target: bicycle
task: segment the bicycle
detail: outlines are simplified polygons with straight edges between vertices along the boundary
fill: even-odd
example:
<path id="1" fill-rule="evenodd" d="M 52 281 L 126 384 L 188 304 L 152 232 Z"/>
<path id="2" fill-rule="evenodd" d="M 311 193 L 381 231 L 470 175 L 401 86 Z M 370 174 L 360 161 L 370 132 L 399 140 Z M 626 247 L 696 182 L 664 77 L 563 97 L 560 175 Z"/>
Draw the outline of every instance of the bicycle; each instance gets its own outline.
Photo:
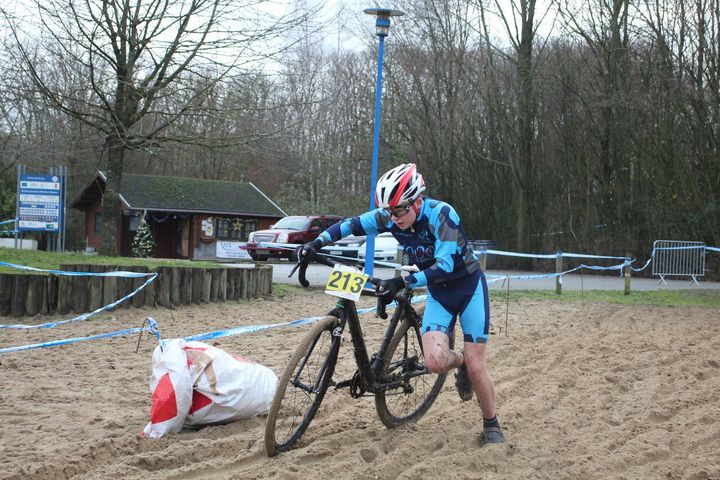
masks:
<path id="1" fill-rule="evenodd" d="M 352 398 L 374 395 L 376 411 L 381 422 L 388 428 L 395 428 L 418 420 L 428 411 L 443 387 L 447 374 L 433 374 L 426 368 L 422 351 L 421 318 L 411 304 L 413 290 L 407 287 L 396 296 L 397 307 L 390 320 L 378 351 L 369 356 L 354 300 L 340 297 L 335 307 L 315 324 L 298 345 L 281 377 L 267 418 L 264 439 L 267 455 L 272 456 L 289 450 L 298 442 L 313 420 L 328 389 L 333 385 L 336 390 L 347 387 Z M 337 382 L 332 379 L 337 364 L 343 332 L 349 326 L 357 369 L 351 378 Z M 305 287 L 309 286 L 305 274 L 310 258 L 297 263 L 290 276 L 299 268 L 299 281 Z M 362 296 L 377 296 L 375 291 L 381 280 L 373 277 L 364 277 L 376 289 L 362 288 Z M 376 315 L 386 320 L 385 303 L 379 296 Z M 313 260 L 334 268 L 334 263 L 317 253 Z M 450 335 L 450 349 L 455 343 Z"/>

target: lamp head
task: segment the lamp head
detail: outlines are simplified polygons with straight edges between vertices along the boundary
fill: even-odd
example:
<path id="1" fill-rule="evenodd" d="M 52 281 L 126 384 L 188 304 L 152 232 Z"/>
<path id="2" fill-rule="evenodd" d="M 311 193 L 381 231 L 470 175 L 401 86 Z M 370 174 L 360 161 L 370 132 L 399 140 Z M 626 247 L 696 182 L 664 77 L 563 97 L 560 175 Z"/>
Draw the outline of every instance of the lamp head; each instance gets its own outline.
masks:
<path id="1" fill-rule="evenodd" d="M 376 34 L 381 37 L 384 37 L 388 35 L 390 26 L 390 17 L 404 15 L 403 11 L 378 8 L 369 8 L 364 10 L 364 13 L 376 16 Z"/>

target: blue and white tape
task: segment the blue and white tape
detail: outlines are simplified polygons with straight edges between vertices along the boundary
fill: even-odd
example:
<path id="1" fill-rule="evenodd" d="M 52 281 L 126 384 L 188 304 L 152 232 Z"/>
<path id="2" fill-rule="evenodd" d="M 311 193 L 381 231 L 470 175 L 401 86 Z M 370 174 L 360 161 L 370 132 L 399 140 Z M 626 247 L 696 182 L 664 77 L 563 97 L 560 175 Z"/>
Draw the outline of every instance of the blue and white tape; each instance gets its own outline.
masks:
<path id="1" fill-rule="evenodd" d="M 17 219 L 10 219 L 12 220 L 8 220 L 0 222 L 0 226 L 1 225 L 12 223 L 15 223 Z"/>
<path id="2" fill-rule="evenodd" d="M 534 254 L 511 252 L 490 249 L 486 250 L 482 250 L 475 251 L 481 253 L 483 252 L 489 254 L 501 256 L 521 257 L 528 258 L 545 258 L 549 259 L 552 258 L 556 258 L 557 254 Z"/>
<path id="3" fill-rule="evenodd" d="M 152 272 L 139 272 L 121 271 L 99 272 L 78 272 L 59 270 L 43 269 L 4 262 L 0 261 L 0 266 L 35 272 L 42 272 L 65 276 L 85 276 L 108 277 L 137 278 L 153 276 L 158 274 Z"/>
<path id="4" fill-rule="evenodd" d="M 242 326 L 229 329 L 203 333 L 182 338 L 187 341 L 205 341 L 229 336 L 254 333 L 271 329 L 292 326 L 296 326 L 313 323 L 323 317 L 318 316 L 299 319 L 288 322 L 265 325 Z M 376 311 L 376 307 L 368 307 L 356 310 L 359 315 Z M 427 299 L 427 295 L 419 295 L 412 298 L 412 303 L 416 303 Z M 397 305 L 395 301 L 387 306 L 393 308 Z"/>
<path id="5" fill-rule="evenodd" d="M 13 324 L 15 325 L 0 325 L 0 329 L 23 329 L 46 328 L 53 328 L 59 325 L 79 321 L 84 321 L 93 316 L 103 311 L 109 311 L 135 295 L 158 277 L 157 273 L 152 273 L 150 278 L 132 292 L 122 298 L 88 313 L 66 320 L 35 325 Z"/>
<path id="6" fill-rule="evenodd" d="M 0 354 L 40 348 L 46 348 L 70 344 L 80 342 L 114 337 L 133 334 L 146 331 L 154 334 L 158 342 L 162 342 L 162 340 L 157 322 L 152 318 L 148 317 L 143 323 L 143 326 L 134 328 L 83 337 L 78 337 L 20 346 L 4 348 L 0 349 Z"/>
<path id="7" fill-rule="evenodd" d="M 86 320 L 91 317 L 103 311 L 111 310 L 125 301 L 131 298 L 157 278 L 158 274 L 154 272 L 133 272 L 123 271 L 101 272 L 78 272 L 42 269 L 21 265 L 4 262 L 0 262 L 0 266 L 4 266 L 17 269 L 36 272 L 44 272 L 58 275 L 69 276 L 88 276 L 109 277 L 132 278 L 140 278 L 149 277 L 143 284 L 127 295 L 118 300 L 97 309 L 89 313 L 83 314 L 66 320 L 34 325 L 19 324 L 7 325 L 0 325 L 0 329 L 21 329 L 52 328 L 67 323 Z"/>
<path id="8" fill-rule="evenodd" d="M 530 280 L 559 277 L 572 273 L 581 269 L 602 270 L 621 270 L 632 263 L 635 259 L 625 259 L 626 260 L 622 263 L 605 267 L 601 266 L 583 264 L 568 270 L 561 272 L 541 274 L 515 275 L 502 275 L 486 273 L 486 278 L 491 278 L 493 282 L 505 279 Z M 624 259 L 624 256 L 619 258 Z"/>
<path id="9" fill-rule="evenodd" d="M 128 335 L 144 331 L 151 331 L 149 327 L 137 327 L 134 328 L 118 331 L 89 336 L 83 337 L 78 337 L 33 344 L 13 347 L 9 347 L 0 349 L 0 354 L 40 348 L 54 347 L 78 342 L 87 341 L 105 338 L 110 338 L 124 335 Z"/>

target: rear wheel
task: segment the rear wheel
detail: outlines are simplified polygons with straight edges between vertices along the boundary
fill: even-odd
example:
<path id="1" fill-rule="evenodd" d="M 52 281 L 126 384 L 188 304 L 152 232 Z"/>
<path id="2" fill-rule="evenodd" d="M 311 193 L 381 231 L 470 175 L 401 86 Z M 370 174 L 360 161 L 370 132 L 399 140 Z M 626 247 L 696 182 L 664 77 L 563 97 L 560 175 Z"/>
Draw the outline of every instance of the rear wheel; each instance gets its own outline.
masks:
<path id="1" fill-rule="evenodd" d="M 383 424 L 389 428 L 401 426 L 417 420 L 423 416 L 434 402 L 441 390 L 447 377 L 447 373 L 440 375 L 433 374 L 425 366 L 420 330 L 413 320 L 405 319 L 398 328 L 388 348 L 382 374 L 382 383 L 393 383 L 393 387 L 385 391 L 376 393 L 375 398 L 376 409 L 379 417 Z M 451 337 L 451 349 L 454 342 Z"/>
<path id="2" fill-rule="evenodd" d="M 331 381 L 337 359 L 341 338 L 332 333 L 339 324 L 339 320 L 332 316 L 327 316 L 318 321 L 303 339 L 292 356 L 280 380 L 266 421 L 265 436 L 265 445 L 268 456 L 273 456 L 280 452 L 289 450 L 301 437 L 316 414 Z"/>

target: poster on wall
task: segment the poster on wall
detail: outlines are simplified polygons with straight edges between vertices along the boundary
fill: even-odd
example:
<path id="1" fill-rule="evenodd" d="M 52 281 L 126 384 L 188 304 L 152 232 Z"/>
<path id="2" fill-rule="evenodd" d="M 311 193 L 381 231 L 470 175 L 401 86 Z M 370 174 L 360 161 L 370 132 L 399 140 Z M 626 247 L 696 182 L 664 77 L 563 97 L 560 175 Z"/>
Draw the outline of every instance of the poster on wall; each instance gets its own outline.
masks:
<path id="1" fill-rule="evenodd" d="M 251 258 L 248 251 L 243 248 L 248 244 L 245 242 L 218 241 L 216 244 L 216 258 L 239 259 L 244 259 L 251 260 Z"/>
<path id="2" fill-rule="evenodd" d="M 210 238 L 214 236 L 214 221 L 212 217 L 207 218 L 202 220 L 201 225 L 201 230 L 202 234 L 206 237 L 210 237 Z"/>

